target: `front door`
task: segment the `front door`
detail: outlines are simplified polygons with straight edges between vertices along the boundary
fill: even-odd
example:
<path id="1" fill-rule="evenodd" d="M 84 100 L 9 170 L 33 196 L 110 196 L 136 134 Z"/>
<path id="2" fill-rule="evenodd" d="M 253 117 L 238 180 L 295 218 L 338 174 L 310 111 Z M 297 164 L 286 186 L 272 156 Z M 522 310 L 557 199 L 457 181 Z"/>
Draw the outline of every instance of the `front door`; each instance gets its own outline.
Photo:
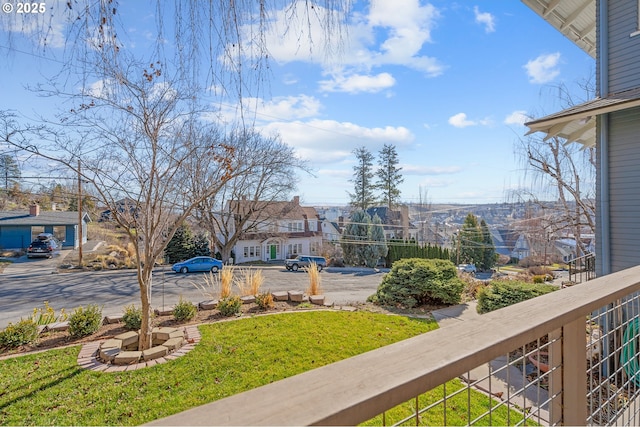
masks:
<path id="1" fill-rule="evenodd" d="M 270 258 L 271 260 L 275 260 L 277 255 L 277 246 L 275 245 L 270 245 Z"/>

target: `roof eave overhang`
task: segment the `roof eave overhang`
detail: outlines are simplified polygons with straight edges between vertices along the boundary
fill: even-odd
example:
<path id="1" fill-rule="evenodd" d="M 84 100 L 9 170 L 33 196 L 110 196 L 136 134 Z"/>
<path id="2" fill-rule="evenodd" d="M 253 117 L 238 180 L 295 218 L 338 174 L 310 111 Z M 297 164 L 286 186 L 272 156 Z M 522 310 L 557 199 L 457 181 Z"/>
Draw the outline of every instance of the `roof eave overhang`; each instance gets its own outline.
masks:
<path id="1" fill-rule="evenodd" d="M 600 115 L 640 106 L 640 96 L 615 102 L 610 99 L 599 99 L 582 104 L 537 120 L 525 123 L 529 130 L 526 135 L 538 132 L 546 133 L 545 139 L 556 137 L 560 137 L 566 139 L 567 143 L 572 142 L 582 143 L 585 147 L 595 147 L 595 127 L 596 117 Z M 601 104 L 606 102 L 606 106 Z"/>

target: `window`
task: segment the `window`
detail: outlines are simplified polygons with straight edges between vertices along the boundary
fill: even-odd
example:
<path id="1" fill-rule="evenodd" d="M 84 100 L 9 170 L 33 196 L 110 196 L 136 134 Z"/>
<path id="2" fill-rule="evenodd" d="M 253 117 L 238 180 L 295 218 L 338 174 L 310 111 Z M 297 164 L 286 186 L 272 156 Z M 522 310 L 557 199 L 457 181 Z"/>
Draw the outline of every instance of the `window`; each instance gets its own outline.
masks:
<path id="1" fill-rule="evenodd" d="M 261 248 L 258 244 L 258 246 L 247 246 L 243 247 L 243 252 L 244 258 L 250 258 L 259 257 L 261 252 Z"/>
<path id="2" fill-rule="evenodd" d="M 636 31 L 632 32 L 630 35 L 630 37 L 632 37 L 640 35 L 640 0 L 638 0 L 636 3 L 637 10 L 636 23 Z"/>

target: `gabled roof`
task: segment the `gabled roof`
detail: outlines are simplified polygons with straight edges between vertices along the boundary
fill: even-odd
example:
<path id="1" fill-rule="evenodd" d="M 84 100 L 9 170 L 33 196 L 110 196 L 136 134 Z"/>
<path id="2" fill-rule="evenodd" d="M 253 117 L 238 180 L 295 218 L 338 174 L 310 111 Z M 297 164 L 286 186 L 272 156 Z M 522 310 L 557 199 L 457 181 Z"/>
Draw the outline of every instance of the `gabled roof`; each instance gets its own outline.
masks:
<path id="1" fill-rule="evenodd" d="M 255 212 L 259 213 L 256 218 L 261 219 L 296 220 L 302 220 L 305 216 L 309 219 L 317 219 L 317 211 L 312 207 L 302 207 L 295 199 L 291 201 L 268 201 L 264 202 L 260 201 L 256 202 L 248 200 L 233 200 L 229 202 L 229 213 L 246 214 Z"/>
<path id="2" fill-rule="evenodd" d="M 78 212 L 68 211 L 40 211 L 39 215 L 30 215 L 29 211 L 19 210 L 14 211 L 0 211 L 0 226 L 12 225 L 13 226 L 31 226 L 35 225 L 40 226 L 51 226 L 74 225 L 78 224 Z M 84 212 L 83 217 L 85 221 L 90 222 L 90 217 Z"/>
<path id="3" fill-rule="evenodd" d="M 522 2 L 530 8 L 561 33 L 592 57 L 596 57 L 596 0 L 522 0 Z"/>
<path id="4" fill-rule="evenodd" d="M 629 108 L 640 106 L 640 89 L 636 88 L 622 92 L 611 94 L 605 97 L 595 99 L 584 103 L 524 124 L 530 128 L 528 133 L 543 132 L 547 134 L 545 140 L 552 137 L 560 137 L 566 139 L 567 143 L 574 142 L 582 143 L 585 147 L 595 147 L 596 136 L 595 125 L 597 115 L 613 112 Z"/>

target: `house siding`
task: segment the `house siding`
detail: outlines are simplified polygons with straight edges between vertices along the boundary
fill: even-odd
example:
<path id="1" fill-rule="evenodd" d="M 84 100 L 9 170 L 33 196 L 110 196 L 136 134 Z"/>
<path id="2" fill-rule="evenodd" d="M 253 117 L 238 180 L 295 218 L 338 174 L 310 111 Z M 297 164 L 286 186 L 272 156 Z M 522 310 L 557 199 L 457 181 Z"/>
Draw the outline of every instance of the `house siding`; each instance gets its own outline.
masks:
<path id="1" fill-rule="evenodd" d="M 631 109 L 609 114 L 608 119 L 609 132 L 608 136 L 609 146 L 609 197 L 610 235 L 611 247 L 609 251 L 611 263 L 611 273 L 640 264 L 640 219 L 640 169 L 638 165 L 640 161 L 640 132 L 638 132 L 638 123 L 640 123 L 640 108 Z M 597 247 L 600 253 L 606 248 Z M 601 194 L 600 187 L 597 194 Z"/>
<path id="2" fill-rule="evenodd" d="M 615 93 L 640 87 L 640 41 L 640 35 L 631 37 L 630 35 L 638 30 L 638 1 L 617 1 L 608 3 L 609 12 L 608 27 L 609 42 L 608 46 L 609 54 L 609 93 Z"/>
<path id="3" fill-rule="evenodd" d="M 28 247 L 31 241 L 31 226 L 7 226 L 3 227 L 0 227 L 0 248 L 7 249 L 24 249 Z"/>

